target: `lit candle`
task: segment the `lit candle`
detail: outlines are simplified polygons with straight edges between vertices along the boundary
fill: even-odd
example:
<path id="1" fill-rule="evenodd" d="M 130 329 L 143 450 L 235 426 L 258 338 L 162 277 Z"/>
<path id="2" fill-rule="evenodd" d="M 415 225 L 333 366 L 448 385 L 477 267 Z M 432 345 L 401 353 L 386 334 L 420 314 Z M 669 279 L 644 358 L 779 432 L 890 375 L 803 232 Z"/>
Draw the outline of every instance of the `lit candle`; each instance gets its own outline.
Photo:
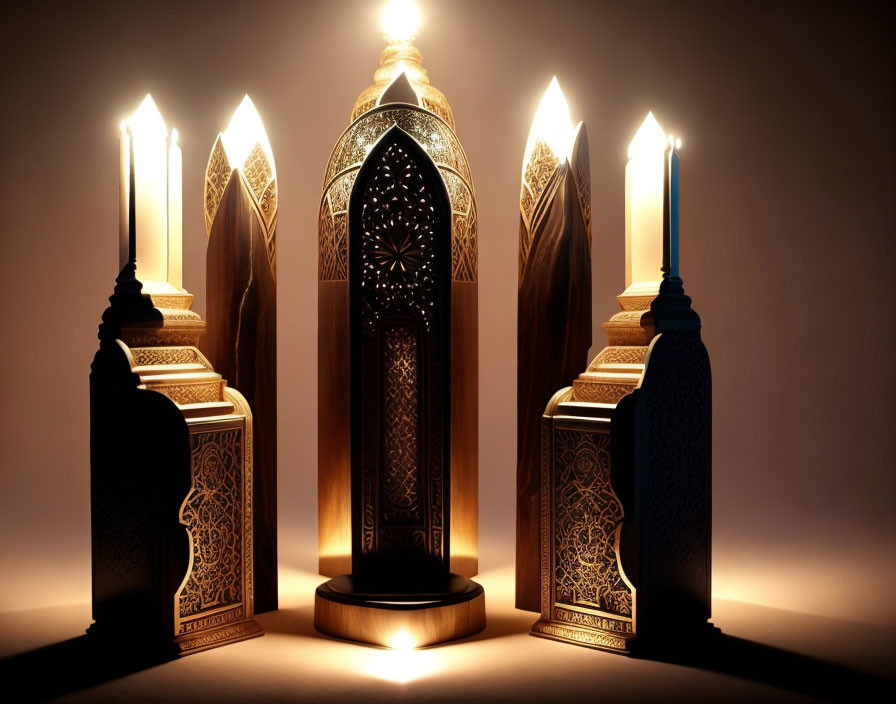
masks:
<path id="1" fill-rule="evenodd" d="M 655 294 L 658 289 L 664 257 L 664 189 L 667 139 L 651 111 L 643 122 L 628 150 L 629 161 L 626 168 L 626 287 L 650 288 Z"/>
<path id="2" fill-rule="evenodd" d="M 681 140 L 670 136 L 666 159 L 664 198 L 664 272 L 670 278 L 679 276 L 679 233 L 678 220 L 679 172 L 679 159 L 678 150 L 681 145 Z"/>
<path id="3" fill-rule="evenodd" d="M 177 288 L 182 288 L 183 284 L 182 249 L 183 208 L 182 201 L 182 153 L 178 143 L 178 130 L 172 129 L 168 158 L 168 272 L 167 279 L 168 283 Z"/>
<path id="4" fill-rule="evenodd" d="M 119 235 L 119 270 L 123 269 L 129 260 L 131 254 L 130 249 L 130 234 L 129 229 L 130 207 L 130 200 L 129 196 L 130 188 L 131 160 L 131 141 L 127 131 L 126 124 L 123 120 L 120 124 L 120 152 L 119 211 L 120 216 Z"/>
<path id="5" fill-rule="evenodd" d="M 168 256 L 168 219 L 167 206 L 168 172 L 167 128 L 151 96 L 147 95 L 136 112 L 128 121 L 128 125 L 132 147 L 135 186 L 134 199 L 128 206 L 134 208 L 136 275 L 148 293 L 167 290 Z"/>

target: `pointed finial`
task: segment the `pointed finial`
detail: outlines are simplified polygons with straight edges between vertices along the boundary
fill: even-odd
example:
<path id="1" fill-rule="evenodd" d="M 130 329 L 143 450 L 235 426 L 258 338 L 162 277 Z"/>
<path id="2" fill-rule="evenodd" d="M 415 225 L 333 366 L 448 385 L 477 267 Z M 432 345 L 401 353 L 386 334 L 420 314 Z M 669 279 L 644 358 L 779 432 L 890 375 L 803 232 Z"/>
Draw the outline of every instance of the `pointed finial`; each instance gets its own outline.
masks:
<path id="1" fill-rule="evenodd" d="M 419 96 L 410 81 L 405 71 L 402 71 L 395 77 L 383 93 L 378 102 L 378 105 L 384 105 L 392 103 L 398 103 L 415 105 L 419 106 L 420 102 Z"/>

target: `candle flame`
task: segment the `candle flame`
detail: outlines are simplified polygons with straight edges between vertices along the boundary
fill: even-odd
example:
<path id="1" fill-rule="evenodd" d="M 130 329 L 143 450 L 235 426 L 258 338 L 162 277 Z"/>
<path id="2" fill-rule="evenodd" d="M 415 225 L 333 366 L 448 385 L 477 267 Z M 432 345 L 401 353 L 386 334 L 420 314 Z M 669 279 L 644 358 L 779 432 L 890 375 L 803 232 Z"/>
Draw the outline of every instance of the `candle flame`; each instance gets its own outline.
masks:
<path id="1" fill-rule="evenodd" d="M 170 140 L 170 146 L 173 147 L 177 146 L 178 142 L 179 135 L 177 129 L 173 127 Z"/>
<path id="2" fill-rule="evenodd" d="M 417 37 L 420 24 L 420 12 L 412 0 L 389 0 L 382 10 L 381 17 L 381 25 L 387 40 L 391 43 L 410 43 Z"/>
<path id="3" fill-rule="evenodd" d="M 631 143 L 628 150 L 628 156 L 630 159 L 639 156 L 647 156 L 657 153 L 661 153 L 665 150 L 666 144 L 666 136 L 652 112 L 649 112 L 639 129 Z"/>
<path id="4" fill-rule="evenodd" d="M 561 162 L 569 159 L 574 144 L 576 129 L 572 122 L 568 105 L 557 80 L 554 75 L 540 102 L 533 121 L 524 155 L 523 166 L 524 172 L 538 141 L 544 141 L 553 153 Z"/>
<path id="5" fill-rule="evenodd" d="M 136 111 L 127 121 L 127 125 L 129 126 L 132 133 L 141 132 L 147 134 L 163 134 L 167 136 L 167 128 L 160 112 L 150 94 L 147 94 Z"/>
<path id="6" fill-rule="evenodd" d="M 275 167 L 272 149 L 259 114 L 249 96 L 245 95 L 237 110 L 235 111 L 227 128 L 221 135 L 224 149 L 231 167 L 244 168 L 247 160 L 256 144 L 260 145 L 273 171 Z"/>

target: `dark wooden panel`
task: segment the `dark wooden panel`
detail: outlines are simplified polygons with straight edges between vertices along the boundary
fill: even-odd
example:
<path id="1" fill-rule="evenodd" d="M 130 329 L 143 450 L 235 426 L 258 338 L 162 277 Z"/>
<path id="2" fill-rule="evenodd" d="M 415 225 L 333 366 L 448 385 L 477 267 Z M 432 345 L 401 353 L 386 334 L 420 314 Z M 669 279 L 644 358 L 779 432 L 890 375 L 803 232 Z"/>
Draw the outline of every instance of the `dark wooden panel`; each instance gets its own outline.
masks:
<path id="1" fill-rule="evenodd" d="M 322 575 L 333 576 L 351 573 L 351 483 L 349 365 L 348 315 L 348 280 L 319 281 L 318 294 L 318 500 L 319 522 L 319 570 Z"/>
<path id="2" fill-rule="evenodd" d="M 277 549 L 277 442 L 276 283 L 268 255 L 260 217 L 241 173 L 235 169 L 223 195 L 210 231 L 207 253 L 207 335 L 203 349 L 214 367 L 229 383 L 246 397 L 253 415 L 254 475 L 253 495 L 254 522 L 255 607 L 258 613 L 278 608 Z"/>
<path id="3" fill-rule="evenodd" d="M 561 167 L 554 174 L 532 216 L 531 247 L 521 265 L 518 295 L 518 427 L 516 577 L 516 607 L 537 612 L 540 608 L 539 509 L 539 485 L 540 469 L 539 426 L 546 404 L 557 390 L 570 384 L 587 366 L 587 353 L 591 343 L 591 273 L 590 240 L 573 177 L 567 168 Z"/>
<path id="4" fill-rule="evenodd" d="M 454 280 L 452 284 L 451 293 L 451 438 L 450 474 L 452 493 L 450 523 L 451 571 L 466 577 L 476 576 L 478 569 L 478 369 L 478 283 Z"/>

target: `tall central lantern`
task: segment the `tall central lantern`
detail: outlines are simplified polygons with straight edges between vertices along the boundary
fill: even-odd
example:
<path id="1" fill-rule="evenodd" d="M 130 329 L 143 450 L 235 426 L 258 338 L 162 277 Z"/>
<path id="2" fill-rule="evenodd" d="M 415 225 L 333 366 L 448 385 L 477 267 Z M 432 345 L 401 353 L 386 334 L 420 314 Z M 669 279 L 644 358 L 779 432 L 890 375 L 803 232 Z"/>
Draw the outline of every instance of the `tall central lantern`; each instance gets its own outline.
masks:
<path id="1" fill-rule="evenodd" d="M 352 122 L 336 143 L 327 169 L 319 219 L 319 475 L 320 570 L 325 575 L 343 574 L 318 588 L 315 617 L 317 628 L 336 636 L 388 645 L 400 630 L 419 646 L 461 637 L 484 627 L 484 600 L 481 587 L 465 578 L 477 573 L 478 416 L 476 207 L 469 167 L 455 132 L 452 112 L 443 94 L 430 85 L 420 52 L 413 46 L 419 19 L 411 2 L 392 0 L 383 13 L 387 45 L 372 84 L 353 106 Z"/>

